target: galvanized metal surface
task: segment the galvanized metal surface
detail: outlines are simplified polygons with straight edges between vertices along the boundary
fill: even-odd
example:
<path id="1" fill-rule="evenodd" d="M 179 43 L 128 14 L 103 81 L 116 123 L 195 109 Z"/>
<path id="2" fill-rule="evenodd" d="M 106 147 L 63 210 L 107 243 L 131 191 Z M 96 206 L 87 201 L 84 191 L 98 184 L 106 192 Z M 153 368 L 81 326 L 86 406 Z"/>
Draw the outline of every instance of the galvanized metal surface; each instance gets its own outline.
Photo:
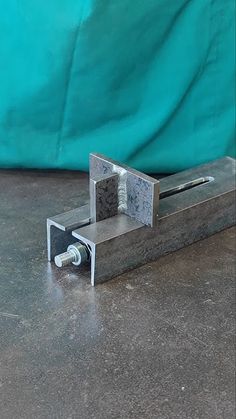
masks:
<path id="1" fill-rule="evenodd" d="M 160 200 L 158 222 L 157 226 L 152 228 L 145 226 L 141 223 L 123 214 L 118 215 L 109 219 L 74 230 L 71 234 L 80 241 L 89 245 L 91 249 L 91 285 L 109 279 L 135 267 L 154 260 L 163 255 L 181 248 L 235 224 L 235 161 L 229 158 L 225 158 L 215 162 L 195 168 L 167 178 L 160 181 L 162 193 L 176 187 L 180 182 L 184 184 L 199 177 L 213 177 L 215 181 L 210 181 L 193 188 Z"/>
<path id="2" fill-rule="evenodd" d="M 1 220 L 0 243 L 0 419 L 128 419 L 233 419 L 235 414 L 235 351 L 234 344 L 235 322 L 235 228 L 228 229 L 125 274 L 93 289 L 88 281 L 73 265 L 60 270 L 52 263 L 47 262 L 45 248 L 45 220 L 48 215 L 66 211 L 79 205 L 84 205 L 89 200 L 88 175 L 76 172 L 10 171 L 0 171 L 0 216 Z"/>

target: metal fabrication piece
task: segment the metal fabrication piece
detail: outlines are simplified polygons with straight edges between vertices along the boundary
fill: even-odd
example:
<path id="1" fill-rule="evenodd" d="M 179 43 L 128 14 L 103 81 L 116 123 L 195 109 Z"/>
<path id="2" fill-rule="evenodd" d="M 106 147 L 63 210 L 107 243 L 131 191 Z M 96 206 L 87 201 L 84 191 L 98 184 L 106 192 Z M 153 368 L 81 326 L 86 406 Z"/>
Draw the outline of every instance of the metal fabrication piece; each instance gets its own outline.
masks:
<path id="1" fill-rule="evenodd" d="M 156 225 L 159 200 L 159 181 L 151 177 L 103 156 L 99 154 L 94 154 L 90 153 L 90 179 L 98 178 L 102 178 L 103 175 L 107 175 L 118 174 L 118 211 L 135 218 L 144 224 L 152 226 Z"/>
<path id="2" fill-rule="evenodd" d="M 48 250 L 48 258 L 51 262 L 54 258 L 57 266 L 61 267 L 71 263 L 79 265 L 86 261 L 85 269 L 91 277 L 91 284 L 105 281 L 135 267 L 154 260 L 160 256 L 174 251 L 235 224 L 235 160 L 228 157 L 164 178 L 159 181 L 98 154 L 90 154 L 90 204 L 47 220 Z M 76 238 L 78 242 L 74 243 Z"/>

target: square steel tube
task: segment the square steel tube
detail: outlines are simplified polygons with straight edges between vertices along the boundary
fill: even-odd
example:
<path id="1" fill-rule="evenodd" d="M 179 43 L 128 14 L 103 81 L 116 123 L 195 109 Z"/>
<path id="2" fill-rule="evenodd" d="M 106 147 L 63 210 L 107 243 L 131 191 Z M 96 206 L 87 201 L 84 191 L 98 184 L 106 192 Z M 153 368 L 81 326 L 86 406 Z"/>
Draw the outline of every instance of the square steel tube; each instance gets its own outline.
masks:
<path id="1" fill-rule="evenodd" d="M 102 221 L 73 230 L 72 235 L 80 241 L 88 245 L 91 250 L 91 281 L 92 285 L 112 278 L 128 270 L 157 259 L 160 256 L 174 251 L 235 224 L 235 160 L 228 157 L 225 158 L 160 180 L 161 193 L 179 185 L 193 180 L 200 177 L 208 178 L 213 180 L 193 188 L 160 200 L 157 226 L 152 228 L 144 225 L 140 222 L 124 214 L 120 214 Z"/>

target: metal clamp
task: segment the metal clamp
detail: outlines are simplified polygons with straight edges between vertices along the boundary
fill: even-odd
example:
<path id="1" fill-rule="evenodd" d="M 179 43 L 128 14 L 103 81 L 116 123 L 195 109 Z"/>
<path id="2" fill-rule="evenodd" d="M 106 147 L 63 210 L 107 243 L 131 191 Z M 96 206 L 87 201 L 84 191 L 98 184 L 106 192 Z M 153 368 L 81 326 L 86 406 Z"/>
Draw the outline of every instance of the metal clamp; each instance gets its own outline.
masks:
<path id="1" fill-rule="evenodd" d="M 57 266 L 62 267 L 72 263 L 78 266 L 84 264 L 91 277 L 92 286 L 98 282 L 102 282 L 129 270 L 196 241 L 235 224 L 235 160 L 228 157 L 158 180 L 98 154 L 90 154 L 90 204 L 56 216 L 47 220 L 47 231 L 48 257 L 49 261 L 54 259 Z"/>

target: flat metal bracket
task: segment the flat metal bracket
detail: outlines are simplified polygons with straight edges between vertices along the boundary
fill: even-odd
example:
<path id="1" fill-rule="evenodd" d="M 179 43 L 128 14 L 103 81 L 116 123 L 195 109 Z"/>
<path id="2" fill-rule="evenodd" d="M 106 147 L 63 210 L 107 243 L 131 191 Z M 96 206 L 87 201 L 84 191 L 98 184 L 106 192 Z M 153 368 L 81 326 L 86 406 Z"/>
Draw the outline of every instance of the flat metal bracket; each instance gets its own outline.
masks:
<path id="1" fill-rule="evenodd" d="M 90 250 L 90 263 L 87 267 L 87 271 L 91 278 L 91 284 L 106 281 L 128 270 L 154 260 L 160 256 L 169 253 L 235 224 L 235 160 L 228 157 L 164 178 L 159 181 L 97 154 L 91 154 L 90 159 L 90 194 L 91 206 L 86 206 L 52 218 L 48 220 L 48 257 L 51 261 L 58 253 L 65 252 L 68 245 L 78 240 Z"/>
<path id="2" fill-rule="evenodd" d="M 113 198 L 111 199 L 113 207 L 117 206 L 117 213 L 123 213 L 141 222 L 146 225 L 155 226 L 157 222 L 157 217 L 159 201 L 160 185 L 158 180 L 129 167 L 107 158 L 100 154 L 90 153 L 90 179 L 92 183 L 94 179 L 101 179 L 101 184 L 104 184 L 103 176 L 110 176 L 109 185 L 107 182 L 107 195 L 111 194 Z M 100 201 L 96 207 L 95 212 L 91 213 L 92 219 L 96 219 L 96 213 L 103 213 L 104 203 L 101 198 Z M 93 204 L 94 199 L 97 199 L 97 195 L 94 191 L 90 189 L 90 199 Z M 94 211 L 94 207 L 92 204 L 92 211 Z M 108 209 L 108 215 L 106 218 L 110 217 Z M 113 176 L 116 175 L 116 182 Z M 98 217 L 100 221 L 102 219 Z"/>

